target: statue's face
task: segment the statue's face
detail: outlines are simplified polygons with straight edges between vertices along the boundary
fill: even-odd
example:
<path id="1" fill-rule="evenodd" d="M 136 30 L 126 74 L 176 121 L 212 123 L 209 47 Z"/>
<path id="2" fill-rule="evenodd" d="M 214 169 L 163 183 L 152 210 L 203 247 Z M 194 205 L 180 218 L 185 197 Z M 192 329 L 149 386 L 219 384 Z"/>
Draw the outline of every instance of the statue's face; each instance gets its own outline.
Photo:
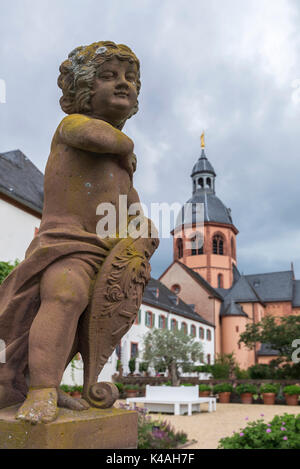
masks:
<path id="1" fill-rule="evenodd" d="M 137 88 L 136 84 L 137 78 L 137 67 L 135 63 L 131 63 L 126 60 L 119 60 L 116 56 L 105 62 L 99 67 L 92 92 L 91 100 L 92 116 L 106 121 L 114 125 L 116 125 L 128 116 L 136 104 L 137 100 Z"/>

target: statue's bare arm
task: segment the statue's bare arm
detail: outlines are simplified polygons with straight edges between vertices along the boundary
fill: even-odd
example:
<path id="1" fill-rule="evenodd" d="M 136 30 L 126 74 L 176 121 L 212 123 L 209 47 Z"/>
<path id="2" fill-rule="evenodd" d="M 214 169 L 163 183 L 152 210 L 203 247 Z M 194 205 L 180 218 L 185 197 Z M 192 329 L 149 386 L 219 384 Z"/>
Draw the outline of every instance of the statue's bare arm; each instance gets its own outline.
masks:
<path id="1" fill-rule="evenodd" d="M 60 142 L 82 150 L 88 151 L 101 154 L 112 154 L 125 157 L 133 152 L 134 145 L 131 139 L 122 132 L 103 120 L 96 119 L 80 114 L 73 114 L 64 118 L 61 123 L 59 129 L 59 138 Z"/>

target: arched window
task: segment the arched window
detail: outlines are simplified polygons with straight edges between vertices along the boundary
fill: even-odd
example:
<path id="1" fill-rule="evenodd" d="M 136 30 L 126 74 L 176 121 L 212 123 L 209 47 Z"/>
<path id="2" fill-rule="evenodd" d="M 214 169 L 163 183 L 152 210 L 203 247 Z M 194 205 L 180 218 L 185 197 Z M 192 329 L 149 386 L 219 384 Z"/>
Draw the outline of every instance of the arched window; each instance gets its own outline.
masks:
<path id="1" fill-rule="evenodd" d="M 196 336 L 196 327 L 193 325 L 191 325 L 191 336 L 194 337 Z"/>
<path id="2" fill-rule="evenodd" d="M 166 328 L 166 320 L 165 316 L 161 315 L 159 317 L 159 328 L 164 329 Z"/>
<path id="3" fill-rule="evenodd" d="M 173 331 L 177 330 L 177 321 L 174 319 L 172 319 L 171 322 L 171 330 Z"/>
<path id="4" fill-rule="evenodd" d="M 203 327 L 200 327 L 199 330 L 199 337 L 200 339 L 204 339 L 204 331 Z"/>
<path id="5" fill-rule="evenodd" d="M 215 235 L 213 239 L 213 254 L 223 255 L 224 253 L 224 243 L 223 238 L 219 235 Z"/>
<path id="6" fill-rule="evenodd" d="M 186 336 L 187 334 L 187 324 L 184 322 L 182 322 L 181 329 L 184 333 Z"/>
<path id="7" fill-rule="evenodd" d="M 218 288 L 223 288 L 223 276 L 222 274 L 218 274 Z"/>
<path id="8" fill-rule="evenodd" d="M 177 254 L 179 259 L 183 257 L 183 242 L 181 238 L 180 237 L 177 241 Z"/>
<path id="9" fill-rule="evenodd" d="M 211 332 L 208 328 L 206 332 L 206 337 L 208 341 L 211 341 Z"/>
<path id="10" fill-rule="evenodd" d="M 211 178 L 208 177 L 206 180 L 206 184 L 207 188 L 211 188 Z"/>
<path id="11" fill-rule="evenodd" d="M 203 178 L 199 178 L 198 181 L 198 186 L 201 188 L 203 188 L 204 184 Z"/>
<path id="12" fill-rule="evenodd" d="M 200 232 L 196 232 L 192 237 L 190 240 L 191 244 L 191 255 L 199 255 L 203 254 L 203 236 Z"/>

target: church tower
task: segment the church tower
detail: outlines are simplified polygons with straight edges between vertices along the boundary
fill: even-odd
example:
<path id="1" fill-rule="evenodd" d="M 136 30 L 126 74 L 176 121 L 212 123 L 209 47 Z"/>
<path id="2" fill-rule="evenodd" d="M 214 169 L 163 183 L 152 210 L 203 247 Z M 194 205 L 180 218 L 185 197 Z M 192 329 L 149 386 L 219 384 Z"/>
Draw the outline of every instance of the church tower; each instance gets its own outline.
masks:
<path id="1" fill-rule="evenodd" d="M 233 283 L 233 267 L 236 263 L 236 236 L 238 232 L 232 221 L 231 212 L 216 195 L 215 190 L 216 173 L 213 167 L 206 157 L 204 139 L 204 135 L 201 135 L 201 155 L 192 170 L 191 176 L 192 180 L 192 197 L 186 202 L 194 208 L 188 216 L 183 206 L 183 208 L 175 229 L 172 233 L 174 237 L 173 245 L 174 253 L 174 260 L 178 260 L 202 276 L 213 288 L 230 288 Z M 196 204 L 202 204 L 204 215 L 204 225 L 198 222 L 195 215 Z"/>

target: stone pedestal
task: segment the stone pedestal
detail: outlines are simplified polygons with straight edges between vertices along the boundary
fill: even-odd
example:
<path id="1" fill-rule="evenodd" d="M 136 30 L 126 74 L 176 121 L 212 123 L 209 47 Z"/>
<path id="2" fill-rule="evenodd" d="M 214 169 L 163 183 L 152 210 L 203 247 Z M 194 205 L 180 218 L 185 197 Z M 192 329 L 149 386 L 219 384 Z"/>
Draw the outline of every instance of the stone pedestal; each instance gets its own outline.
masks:
<path id="1" fill-rule="evenodd" d="M 137 412 L 114 408 L 106 409 L 96 409 L 94 408 L 81 412 L 64 409 L 59 409 L 59 415 L 56 421 L 48 424 L 41 424 L 33 425 L 16 420 L 15 415 L 17 410 L 17 406 L 13 406 L 8 408 L 0 410 L 0 449 L 132 449 L 137 447 Z"/>

